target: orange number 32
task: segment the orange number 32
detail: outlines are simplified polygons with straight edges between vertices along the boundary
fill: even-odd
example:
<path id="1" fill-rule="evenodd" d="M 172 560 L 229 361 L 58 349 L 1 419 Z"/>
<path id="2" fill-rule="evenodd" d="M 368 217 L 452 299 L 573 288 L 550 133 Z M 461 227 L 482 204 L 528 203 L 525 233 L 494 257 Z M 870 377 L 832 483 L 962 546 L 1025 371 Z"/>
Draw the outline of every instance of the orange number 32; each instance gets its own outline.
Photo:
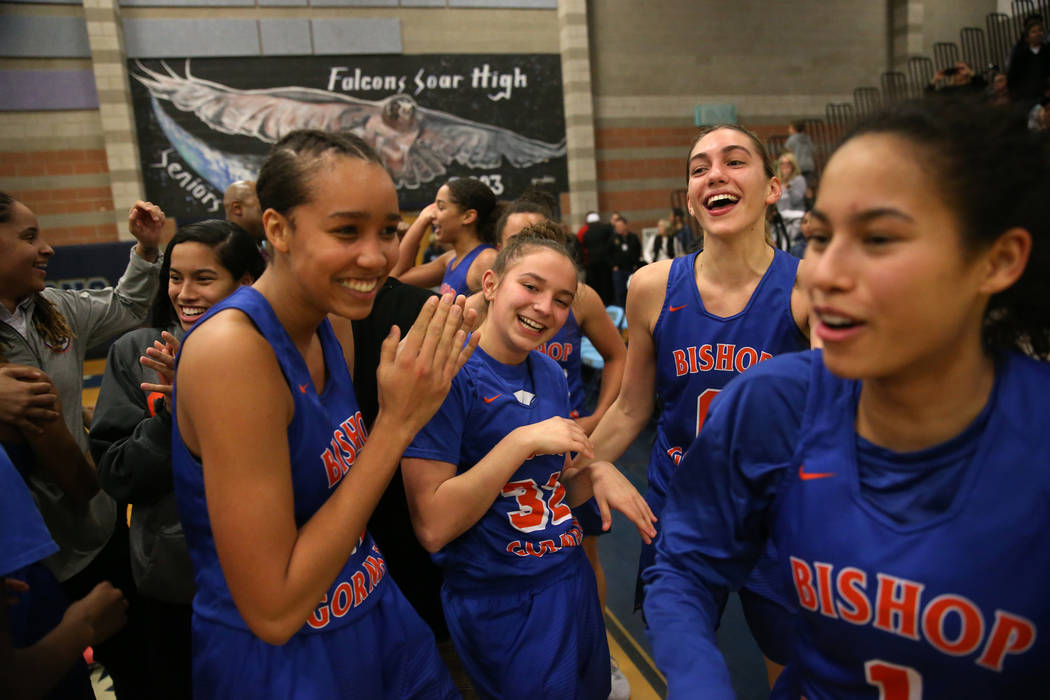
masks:
<path id="1" fill-rule="evenodd" d="M 549 524 L 558 525 L 572 516 L 570 507 L 563 502 L 566 494 L 564 486 L 559 481 L 560 472 L 553 472 L 543 486 L 538 486 L 536 481 L 532 479 L 508 482 L 502 489 L 502 496 L 516 499 L 519 510 L 508 513 L 508 517 L 512 526 L 523 532 L 531 532 L 543 529 Z M 548 499 L 544 501 L 544 491 L 550 492 Z"/>

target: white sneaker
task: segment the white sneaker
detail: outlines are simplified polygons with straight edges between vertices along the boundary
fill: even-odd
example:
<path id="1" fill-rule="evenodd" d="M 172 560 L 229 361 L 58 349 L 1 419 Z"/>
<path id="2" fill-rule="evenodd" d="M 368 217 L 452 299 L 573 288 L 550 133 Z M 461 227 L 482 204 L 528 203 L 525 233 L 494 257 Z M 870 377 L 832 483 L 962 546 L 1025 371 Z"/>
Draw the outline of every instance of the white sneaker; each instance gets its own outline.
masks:
<path id="1" fill-rule="evenodd" d="M 611 673 L 611 691 L 607 700 L 629 700 L 631 694 L 629 681 L 621 670 L 615 658 L 610 657 Z"/>

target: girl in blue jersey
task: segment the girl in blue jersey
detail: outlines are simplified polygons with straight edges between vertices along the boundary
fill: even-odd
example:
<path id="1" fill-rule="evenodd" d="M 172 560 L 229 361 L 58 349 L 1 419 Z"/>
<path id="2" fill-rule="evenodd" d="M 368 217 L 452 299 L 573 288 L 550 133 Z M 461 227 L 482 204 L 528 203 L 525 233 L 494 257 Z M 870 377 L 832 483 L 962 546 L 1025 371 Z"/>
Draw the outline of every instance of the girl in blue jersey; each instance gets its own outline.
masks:
<path id="1" fill-rule="evenodd" d="M 596 291 L 582 281 L 565 322 L 551 339 L 539 345 L 536 350 L 555 360 L 562 368 L 569 386 L 570 415 L 589 436 L 616 397 L 620 387 L 626 356 L 626 347 L 620 334 L 610 319 Z M 542 205 L 526 200 L 518 200 L 507 207 L 497 227 L 502 245 L 525 229 L 563 242 L 567 238 L 560 226 L 549 219 L 550 214 Z M 573 510 L 583 534 L 582 547 L 596 577 L 600 609 L 604 610 L 606 599 L 606 579 L 598 548 L 598 537 L 605 533 L 597 504 L 591 499 Z M 603 359 L 600 391 L 593 414 L 587 414 L 582 373 L 581 340 L 587 336 Z M 629 683 L 621 671 L 615 659 L 611 659 L 613 692 L 610 697 L 629 697 Z"/>
<path id="2" fill-rule="evenodd" d="M 551 338 L 566 319 L 577 288 L 576 269 L 562 243 L 525 233 L 508 240 L 482 282 L 488 306 L 478 350 L 454 381 L 446 402 L 405 453 L 403 474 L 417 536 L 446 572 L 442 598 L 452 637 L 477 689 L 486 698 L 605 698 L 610 690 L 609 658 L 593 575 L 579 546 L 582 535 L 569 507 L 595 494 L 608 526 L 610 505 L 627 513 L 647 538 L 655 534 L 647 505 L 634 488 L 608 462 L 597 462 L 562 481 L 567 452 L 591 453 L 591 445 L 580 425 L 568 418 L 568 389 L 562 370 L 551 358 L 531 350 Z"/>
<path id="3" fill-rule="evenodd" d="M 792 640 L 792 660 L 773 692 L 776 698 L 1043 698 L 1050 659 L 1050 511 L 1046 506 L 1050 493 L 1050 366 L 1023 356 L 1050 353 L 1050 224 L 1044 208 L 1050 196 L 1050 149 L 1016 117 L 979 103 L 931 100 L 894 106 L 860 124 L 828 162 L 813 212 L 806 281 L 824 351 L 776 358 L 736 380 L 714 403 L 702 431 L 672 481 L 656 563 L 649 571 L 646 607 L 657 662 L 667 677 L 672 698 L 732 698 L 724 663 L 714 646 L 713 630 L 727 589 L 740 584 L 771 535 L 781 556 L 781 573 L 800 609 Z"/>
<path id="4" fill-rule="evenodd" d="M 499 204 L 491 189 L 481 181 L 473 178 L 453 178 L 439 188 L 434 202 L 422 210 L 405 235 L 400 245 L 399 259 L 391 274 L 405 283 L 428 288 L 440 285 L 441 294 L 451 292 L 468 296 L 480 289 L 482 274 L 491 267 L 496 255 L 495 224 L 500 215 Z M 433 226 L 433 234 L 438 241 L 451 246 L 450 250 L 430 262 L 413 267 L 421 237 L 428 226 Z"/>
<path id="5" fill-rule="evenodd" d="M 347 346 L 341 346 L 325 314 L 365 317 L 396 256 L 398 209 L 394 185 L 373 151 L 357 137 L 299 130 L 279 141 L 261 169 L 257 188 L 273 258 L 260 279 L 213 306 L 183 339 L 174 398 L 173 467 L 180 514 L 194 566 L 197 591 L 193 604 L 194 697 L 291 697 L 446 698 L 455 694 L 429 630 L 394 585 L 364 526 L 412 437 L 441 404 L 453 376 L 477 342 L 465 343 L 461 307 L 448 295 L 430 300 L 400 345 L 396 327 L 384 343 L 378 377 L 380 408 L 368 442 L 347 369 Z"/>
<path id="6" fill-rule="evenodd" d="M 649 421 L 658 397 L 662 407 L 650 460 L 648 502 L 658 517 L 664 505 L 668 481 L 698 432 L 711 400 L 735 376 L 769 357 L 807 348 L 808 304 L 797 283 L 799 261 L 771 246 L 766 240 L 766 209 L 777 201 L 782 191 L 763 144 L 750 132 L 733 124 L 706 128 L 691 147 L 687 163 L 688 207 L 705 234 L 703 252 L 647 265 L 633 277 L 627 300 L 628 348 L 626 367 L 619 395 L 592 435 L 597 459 L 614 460 L 620 457 Z M 773 555 L 763 559 L 740 593 L 748 623 L 766 659 L 771 682 L 788 656 L 781 630 L 791 625 L 792 605 L 786 589 L 776 585 Z M 652 562 L 653 549 L 643 546 L 639 574 Z M 635 604 L 641 605 L 640 584 Z"/>

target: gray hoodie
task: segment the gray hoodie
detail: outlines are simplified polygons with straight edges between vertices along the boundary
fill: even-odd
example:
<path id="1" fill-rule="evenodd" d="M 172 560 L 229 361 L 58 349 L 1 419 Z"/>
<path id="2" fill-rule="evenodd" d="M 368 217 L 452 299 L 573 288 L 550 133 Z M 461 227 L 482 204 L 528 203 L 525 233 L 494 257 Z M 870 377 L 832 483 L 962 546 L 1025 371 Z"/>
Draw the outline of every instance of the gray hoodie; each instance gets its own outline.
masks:
<path id="1" fill-rule="evenodd" d="M 0 340 L 5 345 L 4 354 L 10 362 L 37 367 L 47 373 L 58 390 L 66 425 L 83 452 L 89 454 L 89 442 L 83 426 L 81 409 L 84 360 L 86 349 L 143 323 L 156 290 L 161 259 L 150 264 L 132 251 L 127 269 L 114 289 L 69 291 L 47 288 L 41 294 L 62 313 L 76 336 L 62 348 L 49 348 L 30 320 L 24 338 L 7 323 L 0 322 Z M 116 502 L 102 490 L 87 504 L 81 505 L 66 496 L 50 476 L 34 469 L 29 476 L 29 485 L 41 513 L 60 551 L 44 561 L 59 581 L 65 581 L 85 568 L 105 545 L 112 533 L 116 515 Z M 32 317 L 34 305 L 31 301 L 26 311 L 28 319 Z"/>

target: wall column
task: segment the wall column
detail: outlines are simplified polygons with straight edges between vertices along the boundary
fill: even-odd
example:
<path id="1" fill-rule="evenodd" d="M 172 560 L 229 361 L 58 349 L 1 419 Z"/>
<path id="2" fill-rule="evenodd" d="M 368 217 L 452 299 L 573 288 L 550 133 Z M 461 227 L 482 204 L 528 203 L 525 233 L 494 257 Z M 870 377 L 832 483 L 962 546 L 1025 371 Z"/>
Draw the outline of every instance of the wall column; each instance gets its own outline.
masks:
<path id="1" fill-rule="evenodd" d="M 907 72 L 907 62 L 910 57 L 923 55 L 925 49 L 923 28 L 925 19 L 923 0 L 891 0 L 891 33 L 890 37 L 891 47 L 891 58 L 893 69 L 898 71 Z"/>
<path id="2" fill-rule="evenodd" d="M 141 174 L 141 166 L 133 114 L 125 57 L 124 39 L 118 0 L 84 0 L 84 11 L 99 102 L 100 113 L 114 207 L 114 217 L 120 239 L 131 239 L 127 224 L 128 211 L 135 201 L 144 197 Z"/>
<path id="3" fill-rule="evenodd" d="M 558 13 L 567 143 L 570 213 L 567 222 L 574 228 L 584 224 L 586 211 L 598 209 L 598 195 L 595 144 L 594 111 L 590 64 L 586 0 L 558 0 Z"/>

